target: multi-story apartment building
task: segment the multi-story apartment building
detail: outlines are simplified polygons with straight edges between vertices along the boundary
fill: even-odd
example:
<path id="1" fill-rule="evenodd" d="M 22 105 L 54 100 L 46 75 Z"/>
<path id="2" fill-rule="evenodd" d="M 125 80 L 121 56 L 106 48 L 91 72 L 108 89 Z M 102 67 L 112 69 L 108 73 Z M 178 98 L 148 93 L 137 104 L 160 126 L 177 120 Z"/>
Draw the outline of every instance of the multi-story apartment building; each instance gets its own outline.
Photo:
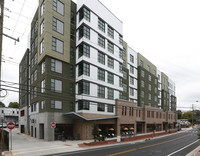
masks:
<path id="1" fill-rule="evenodd" d="M 165 110 L 158 121 L 159 130 L 166 129 L 166 125 L 162 125 L 162 121 L 168 122 L 168 114 L 170 114 L 170 124 L 174 125 L 177 116 L 168 110 L 176 110 L 175 84 L 170 80 L 168 85 L 168 77 L 158 70 L 157 67 L 140 54 L 131 49 L 123 39 L 123 23 L 98 0 L 78 0 L 76 4 L 70 0 L 39 0 L 39 5 L 32 22 L 31 27 L 30 50 L 27 50 L 20 64 L 20 124 L 21 132 L 26 132 L 34 137 L 47 140 L 57 140 L 62 136 L 69 138 L 92 139 L 93 124 L 96 123 L 101 130 L 105 132 L 112 128 L 118 136 L 122 127 L 132 126 L 137 133 L 146 132 L 149 126 L 153 124 L 151 120 L 144 124 L 142 119 L 148 119 L 146 111 L 152 109 L 162 114 L 161 108 Z M 51 129 L 51 123 L 56 121 L 56 129 Z M 22 80 L 24 73 L 26 67 L 26 78 Z M 128 115 L 132 118 L 127 121 Z M 122 99 L 119 103 L 117 99 Z"/>

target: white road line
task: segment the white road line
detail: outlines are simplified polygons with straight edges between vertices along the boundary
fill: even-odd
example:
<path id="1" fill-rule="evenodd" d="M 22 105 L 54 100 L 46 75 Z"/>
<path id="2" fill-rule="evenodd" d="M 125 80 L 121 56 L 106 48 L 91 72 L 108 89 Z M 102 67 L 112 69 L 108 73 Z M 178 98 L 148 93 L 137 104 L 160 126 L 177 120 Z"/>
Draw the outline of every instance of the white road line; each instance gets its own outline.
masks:
<path id="1" fill-rule="evenodd" d="M 200 140 L 196 140 L 196 141 L 180 149 L 166 156 L 170 156 L 186 148 L 199 141 Z"/>

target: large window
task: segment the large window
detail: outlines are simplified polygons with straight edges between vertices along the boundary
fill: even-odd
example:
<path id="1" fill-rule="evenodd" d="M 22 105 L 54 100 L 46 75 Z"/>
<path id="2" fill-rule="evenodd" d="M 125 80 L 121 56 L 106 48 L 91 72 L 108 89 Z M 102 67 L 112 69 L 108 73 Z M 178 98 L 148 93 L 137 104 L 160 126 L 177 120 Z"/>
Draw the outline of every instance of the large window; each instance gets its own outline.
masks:
<path id="1" fill-rule="evenodd" d="M 104 112 L 105 110 L 105 104 L 101 103 L 98 103 L 97 108 L 98 111 L 100 111 Z"/>
<path id="2" fill-rule="evenodd" d="M 44 13 L 45 9 L 45 0 L 43 0 L 42 4 L 41 2 L 40 11 L 40 15 L 41 17 Z"/>
<path id="3" fill-rule="evenodd" d="M 90 28 L 84 25 L 82 25 L 81 27 L 80 25 L 79 32 L 79 40 L 83 37 L 84 37 L 88 39 L 90 39 Z"/>
<path id="4" fill-rule="evenodd" d="M 130 65 L 130 73 L 134 74 L 134 67 Z"/>
<path id="5" fill-rule="evenodd" d="M 113 74 L 109 72 L 108 72 L 107 76 L 108 74 L 108 80 L 107 78 L 108 83 L 113 84 L 114 84 L 114 74 Z"/>
<path id="6" fill-rule="evenodd" d="M 90 105 L 89 101 L 78 101 L 78 110 L 89 110 L 90 109 Z"/>
<path id="7" fill-rule="evenodd" d="M 114 90 L 110 88 L 108 88 L 107 91 L 107 98 L 113 100 L 114 98 Z"/>
<path id="8" fill-rule="evenodd" d="M 87 20 L 88 21 L 90 21 L 90 11 L 86 8 L 84 7 L 80 9 L 79 14 L 79 20 L 80 22 L 83 18 Z"/>
<path id="9" fill-rule="evenodd" d="M 132 88 L 130 88 L 130 95 L 133 96 L 134 96 L 134 89 Z"/>
<path id="10" fill-rule="evenodd" d="M 101 98 L 105 98 L 105 87 L 101 86 L 98 86 L 98 97 Z"/>
<path id="11" fill-rule="evenodd" d="M 59 14 L 64 15 L 64 5 L 61 1 L 57 0 L 53 0 L 53 10 L 54 10 L 59 13 Z"/>
<path id="12" fill-rule="evenodd" d="M 133 63 L 134 63 L 134 56 L 130 54 L 130 62 Z"/>
<path id="13" fill-rule="evenodd" d="M 90 76 L 90 65 L 88 63 L 82 62 L 79 64 L 79 72 L 78 70 L 79 76 L 84 75 Z"/>
<path id="14" fill-rule="evenodd" d="M 122 60 L 123 56 L 123 50 L 121 49 L 119 49 L 119 58 L 121 58 Z"/>
<path id="15" fill-rule="evenodd" d="M 62 109 L 62 101 L 52 100 L 51 101 L 51 109 Z"/>
<path id="16" fill-rule="evenodd" d="M 119 72 L 122 73 L 122 70 L 123 64 L 119 63 Z"/>
<path id="17" fill-rule="evenodd" d="M 78 94 L 80 95 L 81 94 L 85 94 L 89 95 L 90 93 L 90 83 L 86 81 L 82 81 L 78 83 Z"/>
<path id="18" fill-rule="evenodd" d="M 51 79 L 51 91 L 55 92 L 62 93 L 62 81 L 53 79 Z"/>
<path id="19" fill-rule="evenodd" d="M 98 62 L 105 65 L 105 54 L 101 53 L 103 52 L 98 52 Z"/>
<path id="20" fill-rule="evenodd" d="M 79 59 L 81 56 L 85 56 L 89 58 L 90 56 L 90 46 L 89 45 L 82 43 L 84 44 L 80 44 L 79 47 Z"/>
<path id="21" fill-rule="evenodd" d="M 98 27 L 101 31 L 105 32 L 105 22 L 103 20 L 99 19 L 98 20 Z"/>
<path id="22" fill-rule="evenodd" d="M 108 27 L 108 36 L 114 39 L 114 29 L 109 26 Z"/>
<path id="23" fill-rule="evenodd" d="M 40 43 L 40 54 L 42 54 L 44 50 L 44 38 Z M 33 51 L 32 50 L 32 52 L 33 52 Z"/>
<path id="24" fill-rule="evenodd" d="M 44 31 L 44 20 L 43 20 L 40 25 L 40 35 L 42 35 Z"/>
<path id="25" fill-rule="evenodd" d="M 112 68 L 113 70 L 114 68 L 114 59 L 110 57 L 108 57 L 108 67 Z"/>
<path id="26" fill-rule="evenodd" d="M 104 70 L 99 68 L 98 71 L 98 79 L 104 81 L 105 81 L 105 71 Z"/>
<path id="27" fill-rule="evenodd" d="M 108 51 L 112 53 L 114 53 L 114 44 L 109 41 L 108 42 L 108 46 L 107 44 L 108 48 Z"/>
<path id="28" fill-rule="evenodd" d="M 42 75 L 45 71 L 45 61 L 43 61 L 41 65 L 41 73 Z"/>
<path id="29" fill-rule="evenodd" d="M 130 75 L 130 84 L 133 85 L 134 85 L 134 77 L 131 77 Z"/>
<path id="30" fill-rule="evenodd" d="M 105 38 L 100 35 L 98 35 L 98 45 L 102 47 L 103 48 L 105 48 Z"/>
<path id="31" fill-rule="evenodd" d="M 114 106 L 112 105 L 107 104 L 107 112 L 113 113 L 114 111 Z"/>
<path id="32" fill-rule="evenodd" d="M 145 88 L 143 87 L 145 87 L 145 83 L 142 79 L 141 82 L 141 87 Z"/>
<path id="33" fill-rule="evenodd" d="M 58 60 L 52 59 L 51 60 L 51 71 L 59 73 L 62 73 L 62 62 Z"/>
<path id="34" fill-rule="evenodd" d="M 45 78 L 41 83 L 41 93 L 44 93 L 45 91 Z"/>
<path id="35" fill-rule="evenodd" d="M 52 29 L 57 32 L 59 33 L 64 34 L 64 23 L 61 21 L 54 17 L 53 18 L 53 24 Z"/>
<path id="36" fill-rule="evenodd" d="M 54 37 L 52 37 L 52 50 L 57 51 L 55 52 L 63 53 L 64 49 L 64 42 Z"/>

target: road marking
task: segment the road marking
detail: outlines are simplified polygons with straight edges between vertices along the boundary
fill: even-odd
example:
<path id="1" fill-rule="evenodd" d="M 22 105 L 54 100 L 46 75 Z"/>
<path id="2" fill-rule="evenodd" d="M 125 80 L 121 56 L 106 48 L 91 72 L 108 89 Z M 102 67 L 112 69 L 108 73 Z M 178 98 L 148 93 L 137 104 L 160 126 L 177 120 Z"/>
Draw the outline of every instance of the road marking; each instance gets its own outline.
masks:
<path id="1" fill-rule="evenodd" d="M 170 156 L 186 148 L 190 146 L 200 140 L 196 140 L 196 141 L 180 149 L 166 156 Z"/>
<path id="2" fill-rule="evenodd" d="M 177 140 L 185 137 L 190 135 L 192 134 L 189 134 L 187 135 L 173 139 L 159 143 L 146 146 L 140 147 L 141 148 L 136 148 L 124 151 L 112 154 L 106 155 L 109 156 L 114 156 L 126 153 L 131 152 L 137 150 L 143 149 L 155 146 L 163 144 Z"/>

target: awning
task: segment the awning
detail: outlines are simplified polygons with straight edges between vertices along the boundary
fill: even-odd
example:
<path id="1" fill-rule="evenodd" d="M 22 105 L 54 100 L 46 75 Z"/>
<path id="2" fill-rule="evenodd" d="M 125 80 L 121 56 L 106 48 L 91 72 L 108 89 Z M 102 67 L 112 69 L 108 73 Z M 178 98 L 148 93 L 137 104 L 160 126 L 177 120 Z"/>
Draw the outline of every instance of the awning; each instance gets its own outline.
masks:
<path id="1" fill-rule="evenodd" d="M 119 116 L 114 116 L 108 117 L 94 118 L 87 118 L 77 113 L 73 112 L 67 112 L 69 113 L 64 113 L 62 114 L 68 117 L 72 118 L 76 120 L 81 120 L 79 119 L 88 121 L 99 120 L 114 119 L 121 117 Z"/>

